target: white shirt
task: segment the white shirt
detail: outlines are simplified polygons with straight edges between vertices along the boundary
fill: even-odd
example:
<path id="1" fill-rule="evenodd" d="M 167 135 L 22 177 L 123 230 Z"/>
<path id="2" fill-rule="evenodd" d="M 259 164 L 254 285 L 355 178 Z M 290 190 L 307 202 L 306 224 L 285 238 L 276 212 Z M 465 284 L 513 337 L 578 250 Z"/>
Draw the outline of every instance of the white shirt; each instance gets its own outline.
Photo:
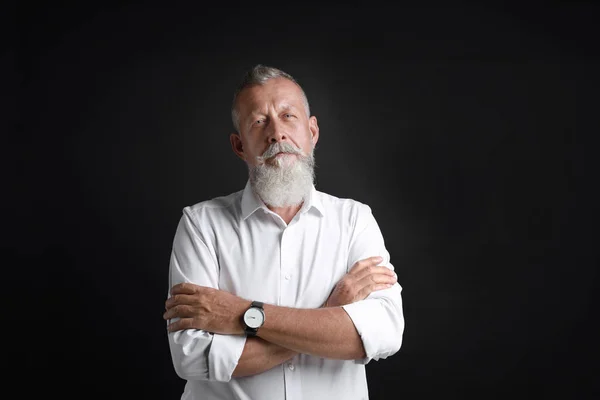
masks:
<path id="1" fill-rule="evenodd" d="M 318 308 L 326 301 L 335 285 L 359 260 L 379 255 L 384 259 L 381 264 L 393 269 L 382 235 L 369 207 L 355 200 L 338 198 L 318 191 L 314 188 L 298 213 L 288 225 L 275 213 L 269 210 L 253 192 L 248 181 L 244 190 L 228 195 L 185 207 L 175 234 L 170 262 L 170 287 L 185 281 L 224 290 L 248 300 L 255 300 L 274 305 L 298 308 Z M 335 360 L 300 354 L 285 363 L 262 373 L 247 377 L 231 378 L 242 353 L 246 338 L 241 335 L 220 335 L 192 329 L 169 333 L 168 337 L 173 364 L 178 375 L 187 381 L 181 399 L 206 400 L 273 400 L 368 399 L 365 363 L 395 354 L 401 346 L 404 324 L 400 285 L 396 283 L 391 288 L 371 293 L 367 299 L 343 306 L 359 333 L 367 356 L 361 360 Z"/>

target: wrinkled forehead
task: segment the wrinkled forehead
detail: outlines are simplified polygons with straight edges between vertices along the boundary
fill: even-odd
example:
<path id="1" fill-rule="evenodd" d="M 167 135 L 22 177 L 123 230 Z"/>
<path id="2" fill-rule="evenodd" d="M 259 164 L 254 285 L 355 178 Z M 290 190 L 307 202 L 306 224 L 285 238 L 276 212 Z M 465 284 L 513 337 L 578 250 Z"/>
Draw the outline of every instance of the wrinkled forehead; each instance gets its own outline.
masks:
<path id="1" fill-rule="evenodd" d="M 305 101 L 304 95 L 302 90 L 296 83 L 284 78 L 273 78 L 262 84 L 258 84 L 250 86 L 242 90 L 238 95 L 236 106 L 240 116 L 250 115 L 256 113 L 267 112 L 271 107 L 277 110 L 290 109 L 294 108 L 306 112 Z"/>

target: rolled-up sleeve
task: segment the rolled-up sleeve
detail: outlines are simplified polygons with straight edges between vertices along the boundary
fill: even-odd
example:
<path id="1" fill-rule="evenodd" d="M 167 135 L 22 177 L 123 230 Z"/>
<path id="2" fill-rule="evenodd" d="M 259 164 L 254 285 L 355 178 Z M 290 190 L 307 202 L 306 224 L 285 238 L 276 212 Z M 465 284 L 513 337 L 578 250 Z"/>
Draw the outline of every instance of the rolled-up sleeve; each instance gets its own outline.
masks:
<path id="1" fill-rule="evenodd" d="M 243 351 L 246 338 L 240 335 L 227 335 L 215 334 L 195 329 L 182 330 L 168 334 L 169 345 L 174 368 L 179 377 L 188 380 L 198 380 L 229 381 Z M 191 209 L 186 207 L 180 220 L 174 238 L 169 267 L 169 292 L 173 286 L 183 282 L 189 282 L 194 284 L 218 289 L 218 265 L 216 255 L 203 238 L 194 221 L 195 217 Z"/>
<path id="2" fill-rule="evenodd" d="M 386 358 L 398 352 L 401 346 L 405 324 L 404 320 L 401 294 L 402 288 L 398 282 L 390 288 L 373 292 L 364 300 L 342 306 L 353 322 L 361 338 L 366 354 L 366 358 L 356 361 L 365 364 L 374 359 Z M 394 266 L 390 262 L 390 256 L 385 246 L 381 231 L 368 205 L 360 204 L 357 211 L 349 249 L 348 270 L 359 260 L 375 256 L 381 256 L 384 260 L 379 264 L 394 270 Z"/>

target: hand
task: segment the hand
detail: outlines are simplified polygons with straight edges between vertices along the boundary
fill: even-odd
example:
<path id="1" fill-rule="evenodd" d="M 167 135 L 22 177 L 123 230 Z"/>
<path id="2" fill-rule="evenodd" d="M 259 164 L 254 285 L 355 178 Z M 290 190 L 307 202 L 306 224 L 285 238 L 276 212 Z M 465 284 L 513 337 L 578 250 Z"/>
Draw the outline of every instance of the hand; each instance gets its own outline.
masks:
<path id="1" fill-rule="evenodd" d="M 179 320 L 170 322 L 167 331 L 172 332 L 187 329 L 200 329 L 211 333 L 232 334 L 240 334 L 244 333 L 241 321 L 241 317 L 244 311 L 250 306 L 251 302 L 243 299 L 225 291 L 219 290 L 213 288 L 200 286 L 189 283 L 181 283 L 171 288 L 171 296 L 165 303 L 166 311 L 163 315 L 164 320 L 169 320 L 173 318 L 179 318 Z"/>
<path id="2" fill-rule="evenodd" d="M 384 266 L 376 266 L 384 260 L 380 257 L 372 257 L 356 262 L 348 273 L 338 282 L 323 307 L 334 307 L 352 303 L 364 299 L 373 292 L 391 287 L 397 280 L 396 274 L 391 269 Z"/>

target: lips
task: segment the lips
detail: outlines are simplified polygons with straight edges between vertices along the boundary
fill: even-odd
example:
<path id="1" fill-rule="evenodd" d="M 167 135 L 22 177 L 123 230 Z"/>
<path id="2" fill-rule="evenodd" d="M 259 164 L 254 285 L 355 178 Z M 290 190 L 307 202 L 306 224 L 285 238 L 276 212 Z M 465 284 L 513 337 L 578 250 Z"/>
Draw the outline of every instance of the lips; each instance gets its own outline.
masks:
<path id="1" fill-rule="evenodd" d="M 278 157 L 282 157 L 288 155 L 297 155 L 294 153 L 284 152 L 280 152 L 270 158 L 274 158 L 273 159 Z"/>

